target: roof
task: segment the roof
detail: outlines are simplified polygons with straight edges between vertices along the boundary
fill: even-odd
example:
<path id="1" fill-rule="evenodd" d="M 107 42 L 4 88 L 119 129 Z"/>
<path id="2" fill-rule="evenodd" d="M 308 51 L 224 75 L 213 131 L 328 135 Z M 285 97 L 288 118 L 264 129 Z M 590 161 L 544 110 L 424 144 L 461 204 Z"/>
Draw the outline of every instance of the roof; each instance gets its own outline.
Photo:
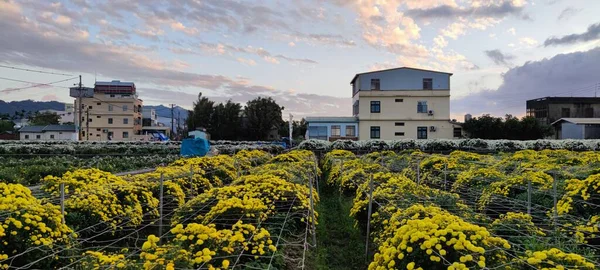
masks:
<path id="1" fill-rule="evenodd" d="M 422 69 L 407 67 L 397 67 L 399 68 L 395 68 L 380 70 L 375 71 L 360 73 L 358 73 L 355 75 L 350 83 L 353 84 L 356 79 L 359 75 L 375 73 L 381 72 L 388 71 L 403 69 L 408 69 L 413 70 L 430 72 L 446 74 L 450 75 L 450 76 L 454 74 L 450 73 L 431 70 Z"/>
<path id="2" fill-rule="evenodd" d="M 541 98 L 527 100 L 526 103 L 529 104 L 541 102 L 550 103 L 586 103 L 593 104 L 600 103 L 600 98 L 598 97 L 543 97 Z"/>
<path id="3" fill-rule="evenodd" d="M 561 119 L 554 121 L 556 122 L 551 123 L 551 125 L 555 125 L 557 123 L 564 122 L 562 121 L 569 122 L 575 124 L 596 124 L 600 125 L 600 118 L 561 118 Z"/>
<path id="4" fill-rule="evenodd" d="M 307 117 L 306 116 L 305 121 L 311 123 L 311 122 L 316 123 L 343 123 L 354 122 L 358 122 L 358 118 L 356 117 Z"/>
<path id="5" fill-rule="evenodd" d="M 75 126 L 73 125 L 48 125 L 44 127 L 43 131 L 67 131 L 75 132 L 76 130 Z"/>
<path id="6" fill-rule="evenodd" d="M 43 132 L 43 130 L 45 126 L 25 126 L 20 129 L 19 128 L 19 132 L 26 132 L 35 133 L 39 133 Z"/>
<path id="7" fill-rule="evenodd" d="M 35 133 L 40 133 L 50 131 L 58 131 L 73 132 L 77 131 L 74 125 L 47 125 L 45 126 L 25 126 L 20 129 L 19 132 L 24 133 L 22 132 Z"/>
<path id="8" fill-rule="evenodd" d="M 105 82 L 99 81 L 95 83 L 95 86 L 124 86 L 135 87 L 135 84 L 132 82 L 122 82 L 118 80 L 114 80 L 110 82 Z"/>

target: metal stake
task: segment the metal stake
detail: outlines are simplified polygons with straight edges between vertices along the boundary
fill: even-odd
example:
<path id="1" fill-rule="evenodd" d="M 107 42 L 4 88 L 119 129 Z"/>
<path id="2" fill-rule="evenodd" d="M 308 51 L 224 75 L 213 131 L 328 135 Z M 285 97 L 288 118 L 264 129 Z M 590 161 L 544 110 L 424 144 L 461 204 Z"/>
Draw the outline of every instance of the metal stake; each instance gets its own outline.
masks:
<path id="1" fill-rule="evenodd" d="M 444 189 L 446 192 L 447 188 L 447 172 L 448 162 L 446 162 L 444 168 Z"/>
<path id="2" fill-rule="evenodd" d="M 64 224 L 65 222 L 65 187 L 64 183 L 61 183 L 60 186 L 60 205 L 62 220 Z"/>
<path id="3" fill-rule="evenodd" d="M 531 214 L 531 201 L 532 189 L 532 185 L 531 180 L 528 180 L 528 186 L 527 203 L 527 212 L 530 216 Z"/>
<path id="4" fill-rule="evenodd" d="M 554 204 L 553 213 L 553 223 L 555 227 L 556 227 L 558 215 L 557 210 L 557 182 L 556 173 L 554 172 L 552 173 L 553 179 L 553 206 Z"/>
<path id="5" fill-rule="evenodd" d="M 163 198 L 163 191 L 164 177 L 164 173 L 161 173 L 160 180 L 159 202 L 159 239 L 161 244 L 162 242 L 163 222 L 163 207 L 164 203 Z"/>
<path id="6" fill-rule="evenodd" d="M 190 192 L 189 190 L 190 197 L 193 197 L 194 189 L 193 180 L 194 172 L 193 168 L 193 164 L 190 164 L 190 180 L 189 178 L 190 186 Z"/>
<path id="7" fill-rule="evenodd" d="M 418 159 L 417 162 L 417 184 L 420 185 L 420 159 Z"/>
<path id="8" fill-rule="evenodd" d="M 373 175 L 371 175 L 370 178 L 369 187 L 370 185 L 369 195 L 368 214 L 367 220 L 366 237 L 366 245 L 365 250 L 366 258 L 368 261 L 369 255 L 369 248 L 370 228 L 370 224 L 372 212 L 372 208 L 373 182 L 374 182 Z"/>
<path id="9" fill-rule="evenodd" d="M 313 231 L 312 236 L 313 243 L 316 248 L 317 241 L 316 243 L 316 233 L 315 218 L 314 207 L 313 188 L 312 180 L 313 179 L 309 178 L 309 182 L 310 202 L 310 210 L 312 219 L 312 223 L 311 221 Z"/>

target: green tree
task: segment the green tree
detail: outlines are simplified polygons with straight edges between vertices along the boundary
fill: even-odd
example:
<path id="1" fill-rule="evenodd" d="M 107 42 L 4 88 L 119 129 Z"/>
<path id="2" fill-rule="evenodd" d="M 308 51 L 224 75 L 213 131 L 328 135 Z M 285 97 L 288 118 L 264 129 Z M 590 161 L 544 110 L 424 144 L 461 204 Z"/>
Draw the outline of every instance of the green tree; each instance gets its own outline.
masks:
<path id="1" fill-rule="evenodd" d="M 214 102 L 205 97 L 202 96 L 202 93 L 199 93 L 197 101 L 193 103 L 193 109 L 190 111 L 188 111 L 188 115 L 187 124 L 189 130 L 193 130 L 201 127 L 210 130 L 210 126 L 211 118 L 214 108 Z"/>
<path id="2" fill-rule="evenodd" d="M 29 117 L 31 126 L 32 125 L 38 125 L 42 126 L 49 125 L 55 125 L 59 124 L 60 116 L 53 112 L 45 112 L 41 113 L 37 112 L 36 113 Z"/>
<path id="3" fill-rule="evenodd" d="M 304 118 L 303 118 L 299 121 L 293 121 L 292 125 L 293 127 L 293 139 L 300 139 L 304 138 L 304 136 L 308 127 L 308 125 Z M 279 135 L 282 137 L 289 137 L 289 121 L 285 121 L 280 125 L 279 130 Z"/>
<path id="4" fill-rule="evenodd" d="M 520 120 L 512 115 L 506 115 L 504 119 L 487 115 L 483 115 L 483 116 L 466 121 L 463 128 L 470 138 L 491 139 L 529 140 L 541 139 L 552 135 L 553 131 L 551 127 L 541 123 L 532 117 L 524 117 Z"/>
<path id="5" fill-rule="evenodd" d="M 247 118 L 246 131 L 249 138 L 256 140 L 268 140 L 270 132 L 274 129 L 278 130 L 283 123 L 282 116 L 282 111 L 285 107 L 280 106 L 270 97 L 267 98 L 259 97 L 248 102 L 244 109 L 244 113 Z"/>
<path id="6" fill-rule="evenodd" d="M 14 131 L 14 129 L 15 123 L 9 120 L 0 120 L 0 132 L 13 131 Z"/>
<path id="7" fill-rule="evenodd" d="M 211 138 L 215 140 L 235 140 L 241 138 L 239 133 L 241 121 L 240 122 L 241 105 L 228 100 L 225 104 L 221 103 L 215 106 L 213 112 L 211 116 L 209 133 L 211 134 Z"/>

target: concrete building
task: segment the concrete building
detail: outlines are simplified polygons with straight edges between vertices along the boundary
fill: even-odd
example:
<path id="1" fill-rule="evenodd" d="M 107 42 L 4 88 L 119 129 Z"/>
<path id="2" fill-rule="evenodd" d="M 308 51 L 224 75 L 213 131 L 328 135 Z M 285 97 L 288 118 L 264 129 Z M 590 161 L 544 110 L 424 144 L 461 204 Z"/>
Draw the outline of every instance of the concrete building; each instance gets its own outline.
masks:
<path id="1" fill-rule="evenodd" d="M 40 113 L 47 112 L 55 113 L 60 116 L 59 122 L 61 125 L 67 123 L 75 123 L 74 104 L 67 104 L 69 103 L 65 104 L 65 109 L 61 111 L 52 109 L 42 110 L 39 111 Z"/>
<path id="2" fill-rule="evenodd" d="M 74 125 L 48 125 L 46 126 L 27 126 L 23 127 L 19 130 L 19 134 L 20 140 L 40 140 L 44 141 L 59 140 L 64 140 L 77 141 L 78 139 L 77 133 L 76 129 Z"/>
<path id="3" fill-rule="evenodd" d="M 464 122 L 466 122 L 472 119 L 472 115 L 470 114 L 465 114 L 464 117 Z"/>
<path id="4" fill-rule="evenodd" d="M 81 102 L 83 106 L 82 114 L 80 117 L 76 109 L 75 115 L 77 120 L 81 119 L 82 123 L 80 132 L 82 140 L 99 141 L 113 140 L 118 141 L 145 140 L 148 138 L 142 134 L 142 100 L 138 98 L 134 82 L 128 82 L 112 81 L 110 82 L 96 82 L 93 90 L 93 94 L 86 93 L 86 97 L 83 97 Z M 79 108 L 76 99 L 74 108 Z"/>
<path id="5" fill-rule="evenodd" d="M 534 117 L 541 122 L 549 125 L 562 118 L 600 118 L 600 98 L 592 97 L 545 97 L 543 98 L 535 99 L 526 101 L 526 115 Z"/>
<path id="6" fill-rule="evenodd" d="M 458 138 L 462 132 L 460 126 L 450 121 L 450 73 L 402 67 L 391 69 L 356 74 L 352 80 L 353 114 L 360 121 L 358 135 L 360 140 L 373 139 L 382 139 L 386 140 L 411 138 L 418 139 Z"/>
<path id="7" fill-rule="evenodd" d="M 143 122 L 146 123 L 142 125 L 144 126 L 157 126 L 158 121 L 157 120 L 157 115 L 155 109 L 146 109 L 142 111 Z"/>
<path id="8" fill-rule="evenodd" d="M 550 124 L 555 128 L 555 133 L 556 139 L 600 139 L 600 118 L 562 118 Z"/>
<path id="9" fill-rule="evenodd" d="M 357 117 L 306 117 L 305 119 L 308 124 L 308 139 L 316 139 L 332 141 L 340 139 L 358 140 L 359 121 Z"/>

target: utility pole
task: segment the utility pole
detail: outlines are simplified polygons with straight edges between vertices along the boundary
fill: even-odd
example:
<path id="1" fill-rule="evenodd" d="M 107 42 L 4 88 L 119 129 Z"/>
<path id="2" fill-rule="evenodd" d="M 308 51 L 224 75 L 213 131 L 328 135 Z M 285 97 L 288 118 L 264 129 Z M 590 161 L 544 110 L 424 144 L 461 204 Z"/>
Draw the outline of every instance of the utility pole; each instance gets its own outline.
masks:
<path id="1" fill-rule="evenodd" d="M 82 102 L 82 77 L 83 76 L 79 75 L 78 94 L 78 118 L 79 118 L 78 121 L 79 125 L 78 126 L 78 139 L 81 140 L 82 140 L 81 130 L 82 128 L 82 117 L 83 119 L 82 112 L 82 107 L 83 109 Z"/>
<path id="2" fill-rule="evenodd" d="M 89 107 L 87 107 L 86 110 L 86 141 L 89 141 L 89 121 L 90 123 L 89 114 Z"/>
<path id="3" fill-rule="evenodd" d="M 174 137 L 174 108 L 175 104 L 170 104 L 171 106 L 171 139 L 175 138 Z"/>
<path id="4" fill-rule="evenodd" d="M 177 126 L 178 135 L 181 135 L 179 134 L 181 131 L 181 126 L 180 115 L 180 111 L 178 111 L 178 128 Z"/>
<path id="5" fill-rule="evenodd" d="M 293 133 L 293 116 L 290 112 L 289 117 L 289 142 L 290 148 L 292 147 Z"/>

